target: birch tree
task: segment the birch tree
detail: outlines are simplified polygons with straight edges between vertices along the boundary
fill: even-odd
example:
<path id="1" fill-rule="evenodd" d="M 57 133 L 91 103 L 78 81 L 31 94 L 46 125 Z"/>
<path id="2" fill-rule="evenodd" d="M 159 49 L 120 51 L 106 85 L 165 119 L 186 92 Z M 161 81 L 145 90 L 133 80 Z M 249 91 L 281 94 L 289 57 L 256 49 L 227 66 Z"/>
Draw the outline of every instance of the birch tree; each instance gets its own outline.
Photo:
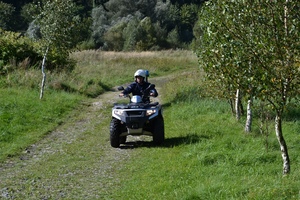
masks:
<path id="1" fill-rule="evenodd" d="M 198 29 L 202 31 L 197 37 L 198 45 L 197 54 L 201 65 L 209 77 L 216 81 L 231 79 L 233 85 L 248 95 L 250 100 L 254 97 L 262 101 L 268 102 L 272 107 L 276 114 L 275 119 L 275 131 L 280 147 L 283 163 L 283 174 L 288 174 L 290 171 L 290 162 L 287 145 L 283 136 L 282 127 L 283 114 L 290 99 L 296 98 L 299 85 L 299 67 L 296 63 L 299 59 L 300 41 L 300 29 L 299 14 L 300 2 L 291 0 L 277 1 L 265 0 L 263 1 L 259 0 L 227 1 L 217 0 L 208 2 L 200 13 L 198 25 Z"/>
<path id="2" fill-rule="evenodd" d="M 37 5 L 41 10 L 40 14 L 37 17 L 37 22 L 39 26 L 43 42 L 42 49 L 44 56 L 42 66 L 42 73 L 43 77 L 42 82 L 40 95 L 40 99 L 44 98 L 43 97 L 44 89 L 46 78 L 45 68 L 46 64 L 46 59 L 50 52 L 64 58 L 69 57 L 70 47 L 72 43 L 72 39 L 71 34 L 73 29 L 78 22 L 75 16 L 76 6 L 72 0 L 55 0 L 53 1 L 45 1 Z"/>

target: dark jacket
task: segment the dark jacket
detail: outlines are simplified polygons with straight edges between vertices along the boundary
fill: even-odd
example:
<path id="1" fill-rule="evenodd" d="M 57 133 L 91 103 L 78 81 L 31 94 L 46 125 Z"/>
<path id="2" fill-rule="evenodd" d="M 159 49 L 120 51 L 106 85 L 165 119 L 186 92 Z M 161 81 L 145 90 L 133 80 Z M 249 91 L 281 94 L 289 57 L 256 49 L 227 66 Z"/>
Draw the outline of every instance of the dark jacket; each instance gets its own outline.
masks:
<path id="1" fill-rule="evenodd" d="M 135 95 L 143 96 L 143 92 L 148 88 L 151 83 L 145 82 L 141 85 L 136 82 L 131 83 L 122 93 L 125 95 L 129 95 L 128 94 L 132 93 L 133 97 Z M 152 96 L 157 97 L 158 95 L 157 91 L 154 87 L 154 89 L 150 91 L 150 93 L 154 93 L 154 95 Z M 149 98 L 148 96 L 143 98 L 143 102 L 147 102 L 148 101 L 149 103 Z"/>

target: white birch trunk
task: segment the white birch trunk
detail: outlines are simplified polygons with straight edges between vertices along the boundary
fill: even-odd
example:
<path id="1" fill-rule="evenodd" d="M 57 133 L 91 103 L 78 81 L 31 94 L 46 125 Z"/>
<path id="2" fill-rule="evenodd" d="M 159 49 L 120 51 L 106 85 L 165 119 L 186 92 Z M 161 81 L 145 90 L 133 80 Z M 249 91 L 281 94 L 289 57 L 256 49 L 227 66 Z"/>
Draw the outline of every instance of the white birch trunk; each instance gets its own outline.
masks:
<path id="1" fill-rule="evenodd" d="M 247 107 L 247 116 L 245 128 L 245 132 L 249 133 L 250 131 L 251 133 L 252 119 L 252 108 L 253 98 L 251 98 L 248 100 Z"/>
<path id="2" fill-rule="evenodd" d="M 288 153 L 288 149 L 285 141 L 283 136 L 282 129 L 282 112 L 278 111 L 277 112 L 275 120 L 275 129 L 277 138 L 280 145 L 281 153 L 283 161 L 283 174 L 285 175 L 290 173 L 290 161 Z M 284 8 L 284 22 L 286 34 L 286 37 L 288 37 L 288 9 L 286 5 Z M 289 80 L 287 79 L 286 78 L 286 83 L 284 83 L 283 93 L 283 97 L 284 101 L 286 101 L 287 95 L 287 88 Z M 290 53 L 287 48 L 287 56 L 288 54 L 287 61 L 284 63 L 289 66 L 288 62 L 290 58 Z M 290 2 L 288 1 L 290 0 L 286 0 L 286 3 Z"/>
<path id="3" fill-rule="evenodd" d="M 253 97 L 253 89 L 251 81 L 249 84 L 250 97 L 247 103 L 247 115 L 245 127 L 245 131 L 246 133 L 250 133 L 251 132 L 252 124 L 252 113 Z M 250 59 L 249 64 L 248 72 L 251 77 L 253 73 L 252 72 L 252 62 Z M 252 37 L 252 33 L 250 33 L 251 38 Z"/>
<path id="4" fill-rule="evenodd" d="M 42 63 L 42 81 L 40 93 L 40 99 L 44 98 L 43 97 L 44 91 L 44 89 L 46 78 L 45 67 L 46 57 L 48 52 L 48 48 L 47 48 L 45 53 L 44 56 Z"/>
<path id="5" fill-rule="evenodd" d="M 290 161 L 288 153 L 288 149 L 285 141 L 283 136 L 282 129 L 282 122 L 281 115 L 277 113 L 275 120 L 275 130 L 278 141 L 280 145 L 281 153 L 283 161 L 283 174 L 285 175 L 290 173 Z"/>
<path id="6" fill-rule="evenodd" d="M 240 105 L 240 91 L 241 90 L 237 89 L 236 94 L 235 105 L 236 119 L 239 120 L 241 116 Z"/>

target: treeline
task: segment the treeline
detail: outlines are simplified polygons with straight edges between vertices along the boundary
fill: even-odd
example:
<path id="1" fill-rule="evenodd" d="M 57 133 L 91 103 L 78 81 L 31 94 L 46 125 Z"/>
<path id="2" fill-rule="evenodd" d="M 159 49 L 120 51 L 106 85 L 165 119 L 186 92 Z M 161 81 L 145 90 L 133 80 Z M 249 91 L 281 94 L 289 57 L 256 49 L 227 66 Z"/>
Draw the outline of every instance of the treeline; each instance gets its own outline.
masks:
<path id="1" fill-rule="evenodd" d="M 175 48 L 188 48 L 194 38 L 193 29 L 198 17 L 197 13 L 205 0 L 108 0 L 72 0 L 75 5 L 73 18 L 77 20 L 77 27 L 73 30 L 73 34 L 71 34 L 72 40 L 71 48 L 84 49 L 96 49 L 120 51 L 142 50 L 157 50 Z M 19 32 L 32 38 L 40 38 L 39 25 L 36 20 L 38 16 L 44 11 L 44 5 L 48 2 L 45 0 L 25 0 L 21 1 L 15 0 L 5 0 L 0 2 L 0 28 L 7 31 Z M 57 11 L 53 10 L 54 14 Z"/>

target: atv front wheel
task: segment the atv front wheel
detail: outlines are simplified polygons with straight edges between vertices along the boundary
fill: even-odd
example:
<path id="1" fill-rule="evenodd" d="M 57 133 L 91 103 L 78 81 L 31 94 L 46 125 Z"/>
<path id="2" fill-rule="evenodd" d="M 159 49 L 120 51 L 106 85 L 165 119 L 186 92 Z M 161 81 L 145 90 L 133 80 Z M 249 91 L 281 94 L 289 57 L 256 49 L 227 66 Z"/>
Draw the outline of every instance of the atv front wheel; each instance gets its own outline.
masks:
<path id="1" fill-rule="evenodd" d="M 159 145 L 163 143 L 165 138 L 164 129 L 164 120 L 162 116 L 161 116 L 157 118 L 154 122 L 153 136 L 153 140 L 154 144 Z"/>
<path id="2" fill-rule="evenodd" d="M 120 144 L 125 144 L 127 139 L 127 136 L 121 136 L 120 139 Z"/>
<path id="3" fill-rule="evenodd" d="M 120 146 L 120 138 L 121 140 L 120 136 L 121 124 L 119 120 L 114 118 L 113 117 L 110 123 L 110 143 L 112 147 L 116 148 Z"/>

